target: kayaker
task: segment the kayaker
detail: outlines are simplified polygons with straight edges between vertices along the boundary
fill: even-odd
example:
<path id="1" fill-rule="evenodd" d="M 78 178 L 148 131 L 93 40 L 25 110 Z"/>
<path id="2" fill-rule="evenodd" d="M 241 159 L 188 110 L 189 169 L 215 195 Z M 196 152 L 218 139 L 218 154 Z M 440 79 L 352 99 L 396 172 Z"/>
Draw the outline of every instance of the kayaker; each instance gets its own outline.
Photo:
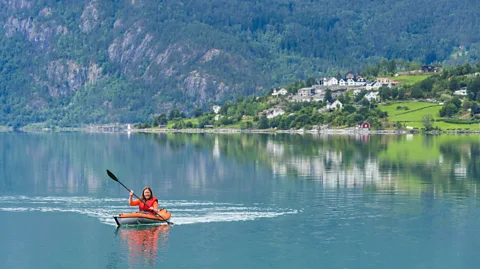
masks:
<path id="1" fill-rule="evenodd" d="M 139 206 L 139 211 L 142 212 L 154 215 L 156 214 L 153 212 L 159 212 L 158 205 L 158 199 L 153 196 L 153 193 L 150 187 L 145 187 L 142 192 L 142 194 L 139 200 L 132 200 L 132 198 L 134 194 L 133 190 L 130 191 L 129 200 L 129 205 L 132 206 Z"/>

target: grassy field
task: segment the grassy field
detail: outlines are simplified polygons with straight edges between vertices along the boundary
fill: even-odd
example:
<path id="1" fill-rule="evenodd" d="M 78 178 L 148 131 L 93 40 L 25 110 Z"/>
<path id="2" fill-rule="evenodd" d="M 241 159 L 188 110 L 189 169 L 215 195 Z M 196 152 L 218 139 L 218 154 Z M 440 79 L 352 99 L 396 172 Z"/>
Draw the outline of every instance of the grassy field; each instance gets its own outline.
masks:
<path id="1" fill-rule="evenodd" d="M 241 129 L 241 124 L 239 123 L 237 123 L 235 124 L 226 125 L 220 128 L 224 129 Z"/>
<path id="2" fill-rule="evenodd" d="M 437 127 L 444 131 L 447 131 L 448 129 L 453 130 L 451 129 L 456 130 L 460 129 L 464 130 L 467 129 L 472 131 L 479 130 L 480 130 L 480 124 L 456 124 L 441 122 L 434 122 L 432 127 Z M 424 127 L 422 121 L 417 121 L 419 122 L 403 122 L 406 126 L 410 126 L 414 128 L 418 128 L 419 129 Z"/>
<path id="3" fill-rule="evenodd" d="M 429 77 L 431 75 L 411 75 L 407 76 L 403 76 L 391 77 L 389 78 L 400 83 L 400 84 L 411 85 L 420 82 L 425 79 Z"/>
<path id="4" fill-rule="evenodd" d="M 188 119 L 184 119 L 184 123 L 191 122 L 194 127 L 198 125 L 198 119 L 196 118 L 192 118 Z M 171 122 L 167 124 L 166 129 L 172 129 L 172 128 L 175 123 L 173 122 Z"/>
<path id="5" fill-rule="evenodd" d="M 390 122 L 394 123 L 399 121 L 408 126 L 414 127 L 419 129 L 424 127 L 422 121 L 425 115 L 430 114 L 435 119 L 440 119 L 439 112 L 442 106 L 433 103 L 421 102 L 400 102 L 388 105 L 378 106 L 383 111 L 388 112 L 388 118 Z M 459 129 L 480 130 L 480 124 L 458 124 L 446 123 L 441 121 L 433 122 L 433 126 L 441 129 L 445 131 L 448 129 Z M 397 106 L 406 106 L 411 110 L 396 110 Z"/>
<path id="6" fill-rule="evenodd" d="M 438 109 L 439 111 L 441 107 L 442 106 L 435 103 L 421 102 L 398 102 L 387 105 L 380 105 L 379 108 L 383 111 L 387 112 L 390 118 L 394 116 L 402 116 L 398 114 L 406 115 L 404 116 L 417 112 L 415 111 L 411 111 L 414 110 L 421 109 L 426 108 L 424 109 L 429 109 L 428 107 L 432 106 L 436 106 L 432 108 L 436 108 L 438 105 Z M 407 107 L 410 109 L 408 110 L 397 110 L 397 106 Z M 433 111 L 428 111 L 431 112 Z"/>
<path id="7" fill-rule="evenodd" d="M 392 121 L 422 121 L 425 115 L 431 114 L 434 119 L 436 119 L 440 118 L 439 113 L 440 109 L 443 107 L 439 105 L 440 106 L 427 107 L 423 109 L 418 110 L 403 114 L 390 116 L 390 113 L 388 118 Z"/>

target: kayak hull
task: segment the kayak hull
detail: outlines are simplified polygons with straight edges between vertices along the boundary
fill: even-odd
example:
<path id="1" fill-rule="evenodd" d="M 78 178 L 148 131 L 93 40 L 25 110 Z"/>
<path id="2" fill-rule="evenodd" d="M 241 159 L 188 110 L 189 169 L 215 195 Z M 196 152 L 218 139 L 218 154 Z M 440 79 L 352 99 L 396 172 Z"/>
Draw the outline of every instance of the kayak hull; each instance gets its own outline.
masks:
<path id="1" fill-rule="evenodd" d="M 126 225 L 142 225 L 167 224 L 167 221 L 170 219 L 171 213 L 164 209 L 162 209 L 159 213 L 160 216 L 142 213 L 141 212 L 133 213 L 124 213 L 114 217 L 117 226 Z"/>

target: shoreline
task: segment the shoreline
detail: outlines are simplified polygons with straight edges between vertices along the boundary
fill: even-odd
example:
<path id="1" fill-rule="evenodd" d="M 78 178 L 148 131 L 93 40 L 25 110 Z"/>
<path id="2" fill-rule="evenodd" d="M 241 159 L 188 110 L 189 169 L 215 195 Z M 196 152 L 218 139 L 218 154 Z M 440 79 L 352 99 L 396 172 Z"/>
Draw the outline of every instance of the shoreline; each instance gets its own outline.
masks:
<path id="1" fill-rule="evenodd" d="M 302 134 L 325 135 L 365 135 L 384 134 L 395 135 L 418 134 L 431 134 L 435 135 L 446 134 L 480 134 L 480 130 L 476 131 L 463 131 L 459 130 L 453 131 L 440 131 L 420 132 L 417 130 L 386 130 L 342 129 L 333 129 L 311 130 L 287 130 L 265 129 L 248 129 L 244 130 L 238 129 L 199 129 L 195 128 L 187 129 L 154 129 L 149 128 L 145 129 L 135 129 L 125 130 L 125 132 L 134 133 L 208 133 L 231 134 Z"/>
<path id="2" fill-rule="evenodd" d="M 135 133 L 210 133 L 233 134 L 405 134 L 409 133 L 405 131 L 385 130 L 363 130 L 359 131 L 357 130 L 337 129 L 313 130 L 287 130 L 265 129 L 247 129 L 243 130 L 239 129 L 202 129 L 198 128 L 184 129 L 154 129 L 148 128 L 146 129 L 137 129 L 125 130 L 128 132 Z"/>
<path id="3" fill-rule="evenodd" d="M 14 132 L 37 133 L 62 132 L 75 132 L 98 133 L 183 133 L 207 133 L 230 134 L 302 134 L 325 135 L 365 135 L 384 134 L 395 135 L 418 134 L 431 134 L 435 135 L 446 134 L 480 134 L 480 130 L 475 131 L 467 130 L 437 131 L 422 132 L 417 129 L 413 130 L 373 130 L 353 128 L 335 129 L 328 129 L 330 128 L 308 130 L 298 129 L 300 130 L 256 129 L 207 128 L 166 129 L 161 128 L 129 129 L 127 124 L 112 124 L 110 125 L 99 125 L 80 127 L 65 127 L 43 128 L 19 128 L 17 131 L 12 128 L 0 128 L 0 132 Z"/>

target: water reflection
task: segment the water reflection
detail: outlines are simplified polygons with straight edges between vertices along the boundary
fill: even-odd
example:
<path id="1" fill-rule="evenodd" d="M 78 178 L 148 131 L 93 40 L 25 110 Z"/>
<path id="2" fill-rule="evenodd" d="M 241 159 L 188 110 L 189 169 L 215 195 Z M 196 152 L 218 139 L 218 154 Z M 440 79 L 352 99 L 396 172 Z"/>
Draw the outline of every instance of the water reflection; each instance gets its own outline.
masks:
<path id="1" fill-rule="evenodd" d="M 212 160 L 233 160 L 238 164 L 254 162 L 270 168 L 274 177 L 287 177 L 298 180 L 310 180 L 318 182 L 325 188 L 354 188 L 415 193 L 419 195 L 425 192 L 425 185 L 434 184 L 436 192 L 476 193 L 477 179 L 480 174 L 480 159 L 475 157 L 480 155 L 480 138 L 475 135 L 412 136 L 390 135 L 290 135 L 286 134 L 268 135 L 180 134 L 158 136 L 154 140 L 172 150 L 183 150 L 193 144 L 195 149 L 201 148 L 208 149 Z M 197 167 L 192 164 L 189 168 L 193 170 L 190 176 L 186 174 L 186 180 L 191 181 L 191 186 L 200 187 L 198 177 L 206 163 L 204 154 L 196 160 Z M 218 176 L 221 177 L 220 169 Z"/>
<path id="2" fill-rule="evenodd" d="M 353 188 L 415 193 L 421 195 L 425 184 L 433 184 L 436 192 L 476 193 L 480 173 L 480 138 L 476 135 L 452 135 L 432 136 L 410 135 L 301 135 L 279 134 L 274 135 L 252 134 L 131 134 L 129 138 L 126 134 L 0 134 L 0 169 L 0 192 L 11 193 L 13 189 L 21 193 L 60 194 L 97 193 L 114 190 L 124 195 L 124 190 L 108 180 L 105 174 L 106 168 L 116 171 L 122 181 L 135 189 L 150 184 L 163 198 L 182 190 L 182 196 L 201 195 L 216 189 L 221 184 L 230 184 L 233 178 L 254 178 L 260 168 L 276 179 L 309 180 L 325 188 Z M 254 187 L 252 182 L 240 180 L 234 188 L 243 191 L 251 191 Z"/>
<path id="3" fill-rule="evenodd" d="M 154 267 L 159 261 L 163 262 L 164 257 L 163 254 L 168 250 L 168 237 L 170 229 L 170 225 L 160 225 L 156 226 L 152 226 L 124 228 L 125 227 L 119 228 L 118 234 L 121 240 L 122 248 L 126 249 L 126 258 L 130 267 L 142 266 L 149 267 Z"/>

